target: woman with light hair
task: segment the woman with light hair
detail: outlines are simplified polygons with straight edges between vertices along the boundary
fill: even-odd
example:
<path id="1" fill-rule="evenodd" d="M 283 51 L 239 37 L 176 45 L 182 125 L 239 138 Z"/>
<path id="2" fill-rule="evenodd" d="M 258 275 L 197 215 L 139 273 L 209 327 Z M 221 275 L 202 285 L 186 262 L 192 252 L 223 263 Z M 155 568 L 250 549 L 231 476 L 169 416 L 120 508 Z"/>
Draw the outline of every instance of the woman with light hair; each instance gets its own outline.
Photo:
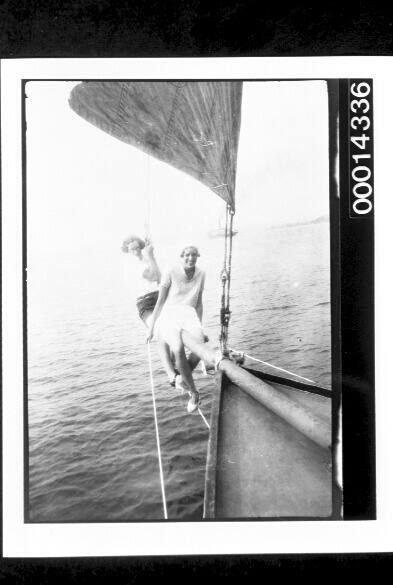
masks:
<path id="1" fill-rule="evenodd" d="M 161 273 L 154 254 L 154 249 L 151 240 L 147 238 L 143 240 L 139 237 L 135 235 L 131 235 L 124 240 L 121 248 L 124 253 L 130 253 L 139 261 L 140 277 L 136 285 L 139 290 L 136 305 L 141 319 L 148 328 L 150 324 L 154 308 L 156 304 L 159 294 L 158 289 L 161 279 Z M 170 385 L 183 392 L 185 388 L 182 384 L 178 372 L 174 366 L 171 356 L 168 344 L 164 342 L 159 342 L 158 347 L 160 357 L 169 380 Z"/>
<path id="2" fill-rule="evenodd" d="M 182 330 L 188 331 L 199 343 L 203 344 L 205 340 L 201 322 L 203 311 L 202 298 L 205 280 L 205 272 L 196 266 L 197 260 L 200 255 L 198 249 L 194 246 L 186 246 L 180 254 L 181 262 L 169 271 L 163 278 L 160 283 L 158 299 L 151 317 L 147 338 L 147 342 L 151 341 L 155 332 L 159 340 L 169 345 L 170 349 L 174 356 L 177 368 L 190 395 L 187 410 L 190 414 L 198 408 L 199 398 L 192 375 L 192 371 L 199 361 L 199 357 L 191 353 L 187 359 L 181 335 Z"/>

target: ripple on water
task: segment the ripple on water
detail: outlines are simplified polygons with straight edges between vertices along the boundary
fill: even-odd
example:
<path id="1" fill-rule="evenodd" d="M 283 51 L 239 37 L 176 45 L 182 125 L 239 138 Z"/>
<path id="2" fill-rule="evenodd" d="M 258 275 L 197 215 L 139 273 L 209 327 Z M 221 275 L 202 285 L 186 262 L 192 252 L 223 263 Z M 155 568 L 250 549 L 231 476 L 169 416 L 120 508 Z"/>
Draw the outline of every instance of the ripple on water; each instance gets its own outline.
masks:
<path id="1" fill-rule="evenodd" d="M 144 333 L 128 301 L 120 301 L 118 295 L 93 318 L 94 297 L 88 312 L 45 320 L 45 325 L 35 323 L 34 306 L 30 304 L 29 351 L 29 486 L 30 518 L 35 521 L 73 522 L 158 520 L 162 518 L 162 503 L 153 410 L 145 344 L 141 341 Z M 325 387 L 330 385 L 330 352 L 329 271 L 320 259 L 329 257 L 329 233 L 297 228 L 292 230 L 273 230 L 262 233 L 258 256 L 253 252 L 255 248 L 239 237 L 234 250 L 231 309 L 230 346 L 314 380 Z M 169 518 L 196 520 L 202 519 L 204 478 L 208 432 L 200 416 L 186 414 L 187 397 L 176 394 L 168 384 L 153 343 L 152 350 L 155 391 Z M 211 340 L 218 340 L 219 279 L 206 288 L 205 319 Z M 209 420 L 213 382 L 196 372 L 196 382 L 203 400 L 202 412 Z M 215 259 L 206 253 L 202 258 L 208 269 Z"/>

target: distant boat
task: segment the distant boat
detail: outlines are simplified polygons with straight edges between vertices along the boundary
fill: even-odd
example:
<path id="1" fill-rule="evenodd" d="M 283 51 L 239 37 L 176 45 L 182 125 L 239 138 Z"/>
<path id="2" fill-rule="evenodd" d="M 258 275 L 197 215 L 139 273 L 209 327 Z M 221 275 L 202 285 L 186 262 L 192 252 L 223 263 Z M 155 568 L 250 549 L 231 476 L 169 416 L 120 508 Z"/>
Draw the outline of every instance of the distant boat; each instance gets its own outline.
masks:
<path id="1" fill-rule="evenodd" d="M 211 230 L 208 232 L 208 236 L 211 238 L 218 238 L 225 237 L 225 228 L 223 227 L 218 227 L 218 228 Z M 236 235 L 238 232 L 238 230 L 232 229 L 232 236 Z"/>

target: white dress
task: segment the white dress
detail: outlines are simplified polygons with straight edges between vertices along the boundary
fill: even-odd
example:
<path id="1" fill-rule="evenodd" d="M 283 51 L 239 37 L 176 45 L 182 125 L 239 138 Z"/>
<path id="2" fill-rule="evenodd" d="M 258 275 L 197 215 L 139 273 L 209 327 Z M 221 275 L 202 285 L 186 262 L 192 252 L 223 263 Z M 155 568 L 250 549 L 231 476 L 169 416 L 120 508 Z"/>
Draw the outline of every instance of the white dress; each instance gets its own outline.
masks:
<path id="1" fill-rule="evenodd" d="M 204 289 L 205 273 L 197 267 L 192 278 L 188 278 L 183 267 L 180 265 L 175 267 L 166 274 L 161 281 L 160 287 L 168 288 L 168 295 L 160 315 L 156 323 L 156 329 L 158 336 L 169 344 L 179 339 L 180 331 L 185 330 L 194 336 L 198 336 L 203 333 L 202 326 L 196 312 L 198 301 Z"/>

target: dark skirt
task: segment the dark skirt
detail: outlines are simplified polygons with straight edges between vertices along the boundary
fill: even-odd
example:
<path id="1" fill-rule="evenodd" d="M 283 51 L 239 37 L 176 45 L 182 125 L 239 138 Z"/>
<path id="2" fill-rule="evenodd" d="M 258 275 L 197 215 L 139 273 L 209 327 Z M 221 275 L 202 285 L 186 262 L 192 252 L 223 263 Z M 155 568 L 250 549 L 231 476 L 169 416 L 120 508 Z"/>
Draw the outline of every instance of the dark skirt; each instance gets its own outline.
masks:
<path id="1" fill-rule="evenodd" d="M 151 313 L 154 309 L 157 302 L 159 291 L 154 291 L 137 298 L 136 304 L 139 315 L 142 320 L 147 316 L 146 314 L 147 312 Z"/>

